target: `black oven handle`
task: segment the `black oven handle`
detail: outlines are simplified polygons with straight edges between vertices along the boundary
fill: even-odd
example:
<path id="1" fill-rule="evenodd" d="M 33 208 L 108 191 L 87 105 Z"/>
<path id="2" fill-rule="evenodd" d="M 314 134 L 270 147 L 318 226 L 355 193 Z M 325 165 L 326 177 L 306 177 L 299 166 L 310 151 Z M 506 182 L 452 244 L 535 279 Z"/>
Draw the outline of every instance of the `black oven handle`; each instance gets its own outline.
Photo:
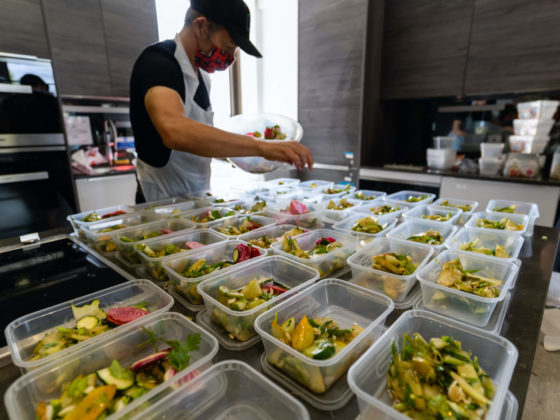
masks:
<path id="1" fill-rule="evenodd" d="M 41 172 L 20 173 L 16 174 L 0 175 L 0 184 L 8 184 L 22 182 L 28 182 L 40 180 L 44 180 L 49 179 L 49 174 L 45 171 L 39 171 Z"/>

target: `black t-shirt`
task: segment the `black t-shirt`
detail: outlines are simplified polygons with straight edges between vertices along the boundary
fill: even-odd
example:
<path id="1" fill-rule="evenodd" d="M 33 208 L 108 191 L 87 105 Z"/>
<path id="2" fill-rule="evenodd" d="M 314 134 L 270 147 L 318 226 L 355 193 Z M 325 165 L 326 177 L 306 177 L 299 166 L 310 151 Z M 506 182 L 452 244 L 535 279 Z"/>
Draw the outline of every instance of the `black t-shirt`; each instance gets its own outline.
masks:
<path id="1" fill-rule="evenodd" d="M 151 87 L 162 86 L 175 90 L 185 103 L 185 88 L 183 74 L 179 64 L 174 56 L 176 44 L 173 40 L 167 40 L 149 46 L 143 51 L 135 63 L 132 72 L 130 84 L 130 114 L 131 124 L 135 139 L 135 146 L 139 158 L 146 163 L 155 167 L 162 167 L 166 165 L 172 151 L 165 146 L 159 134 L 153 124 L 145 108 L 144 99 L 147 92 Z M 205 110 L 209 109 L 210 103 L 209 96 L 199 70 L 198 73 L 199 85 L 195 94 L 194 101 Z"/>

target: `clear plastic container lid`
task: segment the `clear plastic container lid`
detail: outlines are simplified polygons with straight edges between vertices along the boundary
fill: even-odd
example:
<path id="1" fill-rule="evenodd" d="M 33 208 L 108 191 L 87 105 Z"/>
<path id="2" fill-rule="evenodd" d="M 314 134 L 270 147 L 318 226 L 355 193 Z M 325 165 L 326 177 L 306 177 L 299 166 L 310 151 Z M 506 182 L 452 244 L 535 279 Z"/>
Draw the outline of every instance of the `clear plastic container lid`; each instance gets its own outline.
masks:
<path id="1" fill-rule="evenodd" d="M 375 238 L 384 236 L 397 224 L 397 216 L 390 213 L 382 216 L 377 216 L 355 213 L 350 211 L 345 219 L 333 225 L 334 230 L 355 236 L 360 240 L 359 246 L 364 246 L 371 242 Z M 351 229 L 358 224 L 360 220 L 365 219 L 363 218 L 370 217 L 380 225 L 384 229 L 377 233 L 368 233 L 355 231 Z"/>
<path id="2" fill-rule="evenodd" d="M 312 284 L 319 278 L 319 274 L 316 270 L 282 256 L 271 256 L 249 262 L 224 274 L 218 274 L 200 283 L 197 288 L 198 292 L 203 298 L 211 321 L 217 324 L 239 341 L 246 341 L 257 335 L 253 326 L 255 319 L 261 314 L 272 308 L 278 303 L 291 297 Z M 239 290 L 254 279 L 267 279 L 271 278 L 276 282 L 287 288 L 288 291 L 254 308 L 242 311 L 236 311 L 217 301 L 218 289 L 223 286 L 233 290 Z"/>
<path id="3" fill-rule="evenodd" d="M 387 389 L 387 372 L 392 359 L 391 350 L 393 342 L 397 349 L 402 349 L 403 335 L 418 332 L 427 340 L 436 337 L 449 336 L 461 342 L 462 349 L 477 357 L 480 365 L 492 379 L 496 388 L 496 392 L 485 420 L 496 420 L 500 417 L 518 355 L 516 347 L 507 339 L 431 312 L 419 310 L 411 310 L 402 314 L 388 329 L 362 356 L 350 369 L 348 375 L 348 382 L 357 397 L 361 415 L 366 418 L 376 419 L 380 418 L 405 420 L 410 418 L 391 407 L 394 401 Z"/>
<path id="4" fill-rule="evenodd" d="M 160 207 L 170 206 L 175 204 L 187 202 L 188 200 L 182 197 L 170 197 L 164 199 L 143 203 L 132 206 L 136 211 L 153 210 Z"/>
<path id="5" fill-rule="evenodd" d="M 445 246 L 445 242 L 457 231 L 457 227 L 452 225 L 424 220 L 410 219 L 390 231 L 387 235 L 388 238 L 403 240 L 408 240 L 409 237 L 421 234 L 431 230 L 439 232 L 442 237 L 443 241 L 440 245 L 432 245 L 413 241 L 409 241 L 424 246 L 428 246 L 432 248 L 437 252 L 443 250 Z"/>
<path id="6" fill-rule="evenodd" d="M 524 234 L 527 230 L 531 220 L 529 216 L 520 214 L 515 214 L 492 212 L 476 212 L 472 216 L 465 225 L 466 228 L 474 230 L 489 231 L 508 232 L 519 235 Z M 501 229 L 478 227 L 478 220 L 485 219 L 494 222 L 499 221 L 506 218 L 517 224 L 524 227 L 520 230 L 514 230 L 516 231 Z"/>
<path id="7" fill-rule="evenodd" d="M 467 253 L 448 250 L 443 252 L 423 268 L 417 272 L 417 278 L 421 284 L 424 307 L 431 311 L 466 322 L 475 326 L 484 327 L 488 322 L 498 303 L 504 300 L 511 283 L 519 268 L 516 264 L 506 261 L 502 262 L 479 256 L 474 253 Z M 492 298 L 480 296 L 443 285 L 438 283 L 438 277 L 445 263 L 459 259 L 464 270 L 475 270 L 476 275 L 501 280 L 502 284 L 497 287 L 500 291 L 500 296 Z"/>
<path id="8" fill-rule="evenodd" d="M 302 291 L 295 296 L 279 304 L 274 309 L 259 316 L 255 323 L 255 328 L 263 340 L 267 357 L 269 363 L 281 369 L 285 373 L 293 377 L 294 371 L 290 366 L 294 366 L 299 375 L 295 379 L 317 394 L 324 394 L 359 356 L 377 337 L 388 314 L 393 310 L 394 305 L 390 298 L 338 279 L 326 279 Z M 297 324 L 303 316 L 314 318 L 331 318 L 342 328 L 351 328 L 355 323 L 365 329 L 333 357 L 325 360 L 317 360 L 308 357 L 271 335 L 271 322 L 276 317 L 280 325 L 293 316 Z"/>
<path id="9" fill-rule="evenodd" d="M 92 210 L 79 213 L 67 216 L 67 219 L 71 224 L 76 232 L 80 228 L 87 228 L 93 223 L 97 222 L 101 220 L 105 217 L 107 219 L 112 218 L 106 216 L 116 212 L 124 212 L 123 214 L 135 213 L 134 207 L 127 205 L 119 205 L 117 206 L 113 206 L 100 209 Z M 92 214 L 96 213 L 101 219 L 94 221 L 88 222 L 82 220 L 87 216 Z"/>
<path id="10" fill-rule="evenodd" d="M 446 247 L 451 250 L 457 251 L 472 252 L 491 259 L 501 261 L 515 261 L 517 258 L 522 247 L 524 240 L 522 236 L 507 231 L 489 230 L 475 230 L 462 228 L 452 237 L 446 243 Z M 473 251 L 462 250 L 460 246 L 477 241 L 477 246 L 489 249 L 494 250 L 497 245 L 501 245 L 509 255 L 509 258 L 502 258 L 480 253 Z"/>
<path id="11" fill-rule="evenodd" d="M 426 204 L 430 204 L 435 199 L 436 195 L 431 193 L 407 190 L 397 192 L 386 196 L 386 199 L 389 201 L 395 202 L 406 205 L 410 207 L 414 207 L 418 205 Z M 417 201 L 409 201 L 411 200 L 419 200 Z"/>
<path id="12" fill-rule="evenodd" d="M 229 240 L 229 241 L 213 244 L 197 250 L 183 254 L 179 254 L 166 258 L 162 263 L 163 267 L 167 272 L 172 285 L 178 293 L 187 298 L 190 303 L 194 305 L 200 305 L 204 302 L 197 290 L 198 284 L 203 281 L 220 273 L 230 271 L 239 266 L 255 259 L 263 259 L 267 254 L 265 250 L 257 247 L 253 247 L 259 250 L 260 255 L 249 260 L 229 266 L 200 277 L 188 278 L 180 274 L 197 261 L 204 260 L 208 264 L 213 264 L 226 261 L 232 262 L 235 248 L 240 244 L 249 245 L 248 243 L 236 240 Z"/>
<path id="13" fill-rule="evenodd" d="M 142 358 L 154 353 L 154 347 L 147 341 L 149 337 L 143 328 L 150 330 L 166 340 L 174 340 L 183 341 L 188 334 L 200 334 L 199 350 L 191 351 L 189 366 L 171 379 L 157 386 L 129 404 L 122 410 L 106 418 L 112 420 L 141 412 L 147 402 L 152 403 L 169 394 L 171 381 L 175 383 L 183 381 L 207 368 L 218 351 L 218 343 L 214 337 L 181 314 L 175 313 L 160 313 L 121 327 L 120 331 L 97 341 L 95 346 L 86 346 L 58 360 L 54 363 L 43 366 L 19 378 L 10 386 L 3 399 L 11 420 L 34 420 L 37 405 L 43 401 L 59 398 L 63 392 L 63 386 L 81 374 L 86 375 L 110 366 L 113 360 L 117 360 L 122 366 L 127 367 Z"/>
<path id="14" fill-rule="evenodd" d="M 353 199 L 362 201 L 368 203 L 366 202 L 370 202 L 373 200 L 384 197 L 387 195 L 385 192 L 379 191 L 361 189 L 359 190 L 354 191 L 351 197 Z"/>
<path id="15" fill-rule="evenodd" d="M 226 230 L 220 231 L 229 227 L 239 227 L 245 220 L 249 220 L 261 226 L 251 231 L 252 232 L 257 232 L 262 231 L 262 229 L 276 225 L 277 223 L 276 219 L 269 217 L 257 215 L 245 215 L 243 216 L 238 216 L 233 218 L 229 218 L 211 227 L 210 230 L 225 235 L 230 239 L 234 239 L 239 237 L 241 235 L 229 235 Z"/>
<path id="16" fill-rule="evenodd" d="M 209 228 L 226 220 L 237 216 L 237 212 L 231 208 L 225 207 L 205 207 L 201 208 L 190 210 L 183 213 L 180 216 L 190 221 L 198 228 Z M 215 215 L 215 217 L 220 216 L 214 220 L 207 222 L 201 222 L 196 220 L 202 220 L 208 217 L 211 213 Z"/>
<path id="17" fill-rule="evenodd" d="M 434 252 L 430 247 L 413 243 L 408 241 L 404 241 L 387 238 L 376 238 L 367 246 L 348 259 L 348 263 L 351 267 L 353 276 L 351 282 L 365 288 L 382 293 L 397 302 L 402 302 L 406 297 L 416 282 L 416 273 L 424 267 Z M 372 268 L 372 257 L 389 252 L 408 255 L 417 266 L 415 271 L 408 275 L 399 275 L 390 273 Z"/>
<path id="18" fill-rule="evenodd" d="M 411 208 L 411 206 L 405 206 L 400 203 L 392 202 L 388 201 L 386 197 L 382 197 L 366 203 L 358 207 L 353 208 L 352 212 L 358 213 L 362 213 L 367 215 L 382 216 L 380 215 L 390 214 L 394 215 L 398 217 Z M 388 205 L 387 209 L 383 208 Z M 389 211 L 388 213 L 385 211 Z"/>
<path id="19" fill-rule="evenodd" d="M 105 311 L 111 308 L 127 306 L 134 306 L 144 302 L 146 303 L 145 309 L 149 311 L 151 315 L 169 310 L 173 304 L 173 300 L 170 296 L 148 280 L 135 280 L 92 293 L 21 317 L 11 322 L 5 329 L 5 334 L 12 358 L 13 364 L 27 371 L 34 369 L 61 358 L 86 346 L 96 342 L 100 339 L 119 332 L 123 327 L 116 327 L 105 333 L 86 340 L 46 357 L 35 360 L 30 360 L 36 345 L 47 333 L 58 327 L 74 328 L 76 324 L 73 314 L 71 305 L 80 306 L 91 303 L 95 299 L 100 301 L 99 307 Z"/>
<path id="20" fill-rule="evenodd" d="M 189 249 L 189 242 L 195 242 L 204 246 L 210 245 L 228 240 L 226 236 L 208 229 L 199 229 L 194 231 L 180 232 L 153 238 L 140 243 L 155 252 L 158 252 L 164 249 L 170 245 L 186 250 L 182 252 L 191 252 L 195 249 L 200 249 L 201 247 Z M 141 256 L 142 263 L 150 277 L 157 281 L 164 281 L 168 279 L 167 273 L 162 265 L 162 261 L 172 255 L 160 257 L 151 257 L 141 250 L 137 253 Z"/>
<path id="21" fill-rule="evenodd" d="M 265 208 L 265 215 L 276 219 L 278 225 L 289 224 L 308 229 L 312 229 L 321 228 L 323 225 L 322 218 L 323 210 L 323 206 L 319 204 L 308 203 L 304 203 L 310 212 L 302 214 L 291 214 L 289 210 L 290 206 L 290 201 L 280 201 Z"/>
<path id="22" fill-rule="evenodd" d="M 308 259 L 295 256 L 282 250 L 282 243 L 277 242 L 272 244 L 271 249 L 277 254 L 282 255 L 318 270 L 322 278 L 327 276 L 337 271 L 346 266 L 347 258 L 354 253 L 358 244 L 358 239 L 354 236 L 327 229 L 318 229 L 299 235 L 296 239 L 299 246 L 302 250 L 309 251 L 314 247 L 314 243 L 321 238 L 330 237 L 343 244 L 341 248 L 336 248 L 330 252 L 314 256 Z"/>
<path id="23" fill-rule="evenodd" d="M 265 236 L 270 239 L 276 241 L 281 240 L 285 233 L 297 228 L 297 226 L 288 224 L 284 224 L 282 225 L 275 225 L 266 227 L 255 231 L 249 232 L 239 236 L 238 239 L 247 242 L 261 238 Z M 308 232 L 308 229 L 299 228 L 305 231 L 302 233 Z M 292 237 L 298 236 L 297 234 Z"/>
<path id="24" fill-rule="evenodd" d="M 299 184 L 298 187 L 301 190 L 309 192 L 310 191 L 316 191 L 320 192 L 323 188 L 327 188 L 334 185 L 334 182 L 322 180 L 307 180 L 309 181 L 304 181 Z"/>
<path id="25" fill-rule="evenodd" d="M 248 365 L 240 361 L 228 360 L 216 364 L 188 383 L 175 382 L 169 385 L 177 389 L 167 397 L 145 410 L 138 418 L 144 420 L 166 419 L 173 420 L 184 419 L 187 412 L 189 419 L 235 419 L 254 420 L 280 418 L 308 420 L 310 418 L 306 408 L 295 398 Z"/>
<path id="26" fill-rule="evenodd" d="M 415 220 L 422 220 L 433 221 L 439 223 L 453 224 L 457 224 L 461 215 L 463 214 L 462 210 L 450 207 L 443 209 L 440 207 L 436 207 L 421 205 L 423 206 L 417 206 L 403 214 L 403 218 L 406 220 L 410 219 Z M 444 221 L 428 219 L 431 216 L 449 216 L 449 219 Z"/>

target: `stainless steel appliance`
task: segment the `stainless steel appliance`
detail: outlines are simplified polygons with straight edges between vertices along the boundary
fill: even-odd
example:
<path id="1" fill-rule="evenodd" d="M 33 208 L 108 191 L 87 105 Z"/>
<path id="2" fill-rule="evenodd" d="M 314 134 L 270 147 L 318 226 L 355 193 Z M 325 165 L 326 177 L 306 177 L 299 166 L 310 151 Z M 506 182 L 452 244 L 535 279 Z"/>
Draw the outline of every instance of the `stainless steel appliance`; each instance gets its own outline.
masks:
<path id="1" fill-rule="evenodd" d="M 0 215 L 0 238 L 4 238 L 64 226 L 66 215 L 75 211 L 75 202 L 58 98 L 51 61 L 34 57 L 0 53 Z"/>

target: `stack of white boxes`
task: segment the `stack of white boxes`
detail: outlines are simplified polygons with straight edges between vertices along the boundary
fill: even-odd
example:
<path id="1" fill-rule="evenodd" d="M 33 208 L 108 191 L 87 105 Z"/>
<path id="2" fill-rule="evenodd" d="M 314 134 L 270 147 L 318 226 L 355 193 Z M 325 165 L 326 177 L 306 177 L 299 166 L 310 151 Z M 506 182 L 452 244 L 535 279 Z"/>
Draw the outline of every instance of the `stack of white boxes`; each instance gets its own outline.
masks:
<path id="1" fill-rule="evenodd" d="M 547 146 L 549 139 L 549 133 L 554 123 L 553 117 L 560 103 L 559 101 L 546 100 L 519 103 L 517 107 L 520 118 L 513 121 L 515 135 L 509 137 L 510 151 L 515 152 L 538 154 L 542 154 Z"/>

